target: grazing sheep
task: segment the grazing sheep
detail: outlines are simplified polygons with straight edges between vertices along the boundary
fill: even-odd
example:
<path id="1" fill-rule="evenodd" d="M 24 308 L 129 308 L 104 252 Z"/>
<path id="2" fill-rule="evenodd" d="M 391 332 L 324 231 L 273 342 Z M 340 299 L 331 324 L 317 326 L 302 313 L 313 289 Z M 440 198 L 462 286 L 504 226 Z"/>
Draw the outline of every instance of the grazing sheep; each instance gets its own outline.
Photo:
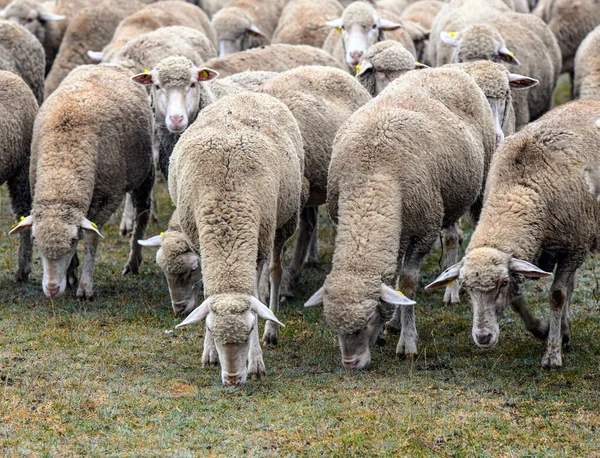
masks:
<path id="1" fill-rule="evenodd" d="M 328 201 L 331 216 L 338 224 L 332 271 L 328 276 L 323 287 L 306 303 L 307 307 L 323 302 L 325 317 L 338 334 L 344 365 L 350 369 L 362 369 L 370 363 L 370 349 L 384 325 L 393 315 L 397 305 L 401 306 L 402 329 L 396 352 L 399 356 L 417 354 L 417 337 L 412 300 L 394 290 L 398 276 L 401 289 L 409 298 L 415 294 L 421 262 L 444 229 L 447 240 L 459 238 L 454 223 L 479 200 L 485 177 L 484 173 L 495 148 L 494 119 L 487 100 L 472 78 L 463 71 L 449 68 L 439 68 L 409 72 L 395 80 L 379 95 L 353 114 L 336 135 L 329 172 Z M 447 254 L 445 263 L 453 258 Z"/>
<path id="2" fill-rule="evenodd" d="M 269 44 L 276 27 L 283 8 L 288 0 L 232 0 L 212 18 L 212 23 L 217 33 L 219 57 L 224 57 L 234 53 Z"/>
<path id="3" fill-rule="evenodd" d="M 594 163 L 600 161 L 600 136 L 597 123 L 600 118 L 600 102 L 587 100 L 573 102 L 559 107 L 506 140 L 494 155 L 487 185 L 485 203 L 478 226 L 473 234 L 463 260 L 446 270 L 428 288 L 439 287 L 458 280 L 470 296 L 473 310 L 473 339 L 480 348 L 491 348 L 498 342 L 500 320 L 508 303 L 519 313 L 529 331 L 539 338 L 547 338 L 547 349 L 542 361 L 543 368 L 557 368 L 562 366 L 561 343 L 570 341 L 570 323 L 569 314 L 576 273 L 590 251 L 597 248 L 597 237 L 600 220 L 600 208 L 579 168 L 567 164 L 572 163 Z M 550 325 L 530 315 L 521 292 L 524 277 L 542 277 L 550 275 L 556 265 L 555 277 L 550 290 Z"/>
<path id="4" fill-rule="evenodd" d="M 43 103 L 44 95 L 44 79 L 45 57 L 44 50 L 40 42 L 31 33 L 21 26 L 17 24 L 13 24 L 6 21 L 0 20 L 0 70 L 9 71 L 19 75 L 27 84 L 33 92 L 39 104 Z"/>
<path id="5" fill-rule="evenodd" d="M 316 234 L 318 207 L 326 203 L 327 187 L 327 178 L 334 137 L 342 124 L 349 118 L 351 114 L 372 99 L 367 91 L 351 76 L 345 71 L 333 68 L 313 66 L 304 66 L 282 73 L 266 82 L 261 91 L 275 97 L 287 105 L 297 121 L 303 138 L 305 166 L 304 175 L 310 187 L 308 200 L 301 213 L 298 238 L 289 271 L 284 276 L 284 283 L 280 291 L 283 296 L 292 297 L 292 291 L 299 278 L 312 240 L 317 241 Z"/>
<path id="6" fill-rule="evenodd" d="M 553 94 L 560 71 L 561 59 L 558 43 L 545 23 L 533 15 L 509 12 L 471 25 L 458 32 L 450 33 L 442 32 L 442 38 L 444 42 L 454 48 L 452 62 L 471 62 L 479 60 L 487 60 L 505 63 L 510 71 L 518 71 L 538 80 L 540 84 L 529 92 L 514 92 L 514 104 L 517 130 L 529 122 L 538 118 L 552 107 Z"/>
<path id="7" fill-rule="evenodd" d="M 548 25 L 555 36 L 560 47 L 562 58 L 562 72 L 569 72 L 572 76 L 574 69 L 574 58 L 581 43 L 592 30 L 600 24 L 600 5 L 597 0 L 540 0 L 533 14 L 543 19 Z"/>
<path id="8" fill-rule="evenodd" d="M 355 2 L 345 8 L 341 17 L 325 24 L 335 29 L 331 31 L 322 48 L 333 56 L 341 63 L 347 65 L 350 73 L 354 74 L 356 65 L 358 65 L 363 54 L 374 44 L 389 38 L 400 42 L 416 57 L 416 52 L 412 40 L 397 17 L 386 11 L 377 11 L 366 2 Z M 390 35 L 392 31 L 397 31 L 395 36 Z M 389 37 L 385 32 L 390 32 Z M 389 20 L 391 16 L 395 20 Z"/>
<path id="9" fill-rule="evenodd" d="M 374 97 L 379 94 L 392 81 L 401 75 L 416 68 L 424 68 L 425 66 L 416 62 L 413 56 L 402 44 L 390 40 L 386 40 L 371 46 L 361 60 L 357 67 L 356 78 L 367 90 Z"/>
<path id="10" fill-rule="evenodd" d="M 45 98 L 53 93 L 60 83 L 72 69 L 78 66 L 95 63 L 86 52 L 91 49 L 101 49 L 110 42 L 117 27 L 123 19 L 143 7 L 144 3 L 136 1 L 116 2 L 109 0 L 94 6 L 86 8 L 70 19 L 60 46 L 51 69 L 47 76 L 45 84 Z"/>
<path id="11" fill-rule="evenodd" d="M 343 11 L 342 5 L 336 0 L 292 0 L 285 7 L 282 12 L 277 28 L 274 33 L 271 41 L 273 44 L 280 43 L 304 45 L 308 45 L 321 48 L 330 32 L 330 28 L 325 23 L 340 17 Z"/>
<path id="12" fill-rule="evenodd" d="M 579 48 L 576 55 L 575 60 L 574 96 L 577 98 L 585 99 L 600 100 L 600 25 L 588 35 Z"/>
<path id="13" fill-rule="evenodd" d="M 0 18 L 5 19 L 23 26 L 29 31 L 34 34 L 43 46 L 45 52 L 46 60 L 45 75 L 49 72 L 61 42 L 64 33 L 65 25 L 59 22 L 64 22 L 65 16 L 54 12 L 47 9 L 47 4 L 34 0 L 12 0 L 0 13 Z"/>
<path id="14" fill-rule="evenodd" d="M 114 54 L 130 40 L 146 33 L 151 32 L 161 27 L 180 25 L 193 28 L 203 32 L 215 47 L 217 47 L 216 34 L 209 19 L 199 7 L 182 1 L 161 1 L 147 6 L 122 20 L 116 30 L 110 43 L 104 47 L 102 52 L 87 51 L 92 60 L 110 62 Z"/>
<path id="15" fill-rule="evenodd" d="M 295 231 L 302 202 L 301 196 L 304 161 L 301 135 L 295 119 L 283 103 L 268 95 L 248 92 L 226 96 L 203 110 L 195 122 L 182 136 L 175 149 L 170 166 L 169 190 L 179 216 L 181 228 L 201 257 L 202 271 L 206 300 L 178 326 L 184 326 L 206 319 L 208 339 L 213 339 L 222 369 L 222 380 L 225 385 L 240 385 L 245 383 L 248 374 L 260 377 L 266 373 L 258 336 L 257 315 L 267 320 L 265 336 L 271 335 L 269 329 L 281 324 L 273 314 L 277 311 L 282 270 L 282 256 L 284 243 Z M 271 290 L 270 295 L 270 310 L 256 298 L 260 271 L 266 261 L 270 261 Z"/>
<path id="16" fill-rule="evenodd" d="M 34 121 L 38 107 L 36 100 L 31 90 L 19 76 L 7 71 L 0 71 L 0 121 L 0 185 L 6 182 L 9 190 L 12 209 L 17 218 L 23 218 L 31 212 L 31 194 L 29 180 L 29 170 L 30 148 Z M 18 252 L 18 264 L 16 276 L 16 280 L 20 282 L 27 281 L 31 270 L 32 252 L 32 242 L 30 230 L 21 231 Z"/>
<path id="17" fill-rule="evenodd" d="M 305 65 L 319 65 L 340 68 L 345 68 L 328 53 L 320 49 L 304 45 L 275 44 L 264 47 L 251 49 L 230 55 L 226 57 L 212 59 L 204 63 L 205 66 L 218 72 L 223 77 L 249 70 L 254 71 L 271 71 L 280 72 Z"/>
<path id="18" fill-rule="evenodd" d="M 42 287 L 48 297 L 57 297 L 64 292 L 67 281 L 72 285 L 77 282 L 73 264 L 79 239 L 84 238 L 85 248 L 82 276 L 77 291 L 77 297 L 90 298 L 93 292 L 93 273 L 97 246 L 101 227 L 118 207 L 126 192 L 131 192 L 136 210 L 136 224 L 131 242 L 130 256 L 123 273 L 137 273 L 142 259 L 141 247 L 136 241 L 142 239 L 147 225 L 150 206 L 150 195 L 154 179 L 151 145 L 151 112 L 145 91 L 130 81 L 128 72 L 120 67 L 107 65 L 79 66 L 69 74 L 57 90 L 41 107 L 34 126 L 30 172 L 33 201 L 33 211 L 11 233 L 31 228 L 40 252 L 44 269 Z"/>

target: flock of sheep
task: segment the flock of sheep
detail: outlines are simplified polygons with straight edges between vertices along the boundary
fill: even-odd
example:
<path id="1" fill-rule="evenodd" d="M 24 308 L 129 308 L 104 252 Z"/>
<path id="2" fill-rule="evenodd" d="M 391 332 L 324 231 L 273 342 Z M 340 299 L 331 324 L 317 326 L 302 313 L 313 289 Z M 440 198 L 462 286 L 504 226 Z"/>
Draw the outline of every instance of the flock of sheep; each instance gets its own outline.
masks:
<path id="1" fill-rule="evenodd" d="M 348 369 L 362 369 L 370 363 L 372 347 L 383 331 L 399 329 L 398 356 L 417 354 L 414 303 L 422 262 L 442 232 L 446 269 L 428 288 L 445 287 L 444 304 L 458 303 L 460 291 L 469 296 L 473 311 L 473 340 L 486 349 L 498 343 L 500 318 L 509 303 L 536 337 L 548 340 L 543 367 L 560 368 L 562 343 L 569 341 L 569 311 L 577 270 L 598 242 L 600 163 L 600 0 L 515 0 L 392 0 L 345 2 L 334 0 L 229 0 L 171 1 L 11 0 L 0 13 L 0 183 L 7 182 L 17 223 L 10 234 L 20 234 L 17 281 L 28 280 L 34 242 L 42 259 L 44 294 L 57 298 L 70 284 L 79 298 L 92 298 L 95 257 L 103 225 L 126 199 L 119 232 L 131 236 L 130 254 L 123 273 L 139 273 L 143 246 L 159 246 L 156 258 L 166 277 L 175 314 L 189 314 L 179 326 L 207 321 L 202 363 L 221 365 L 223 384 L 236 386 L 266 374 L 256 320 L 267 320 L 262 342 L 276 345 L 281 322 L 276 318 L 280 296 L 292 296 L 306 260 L 318 260 L 317 207 L 326 204 L 337 229 L 332 270 L 306 306 L 323 304 L 325 319 L 338 335 L 343 362 Z M 175 208 L 166 232 L 144 240 L 149 219 L 154 217 L 153 189 L 157 161 Z M 549 324 L 528 312 L 521 290 L 525 278 L 551 276 Z M 552 109 L 552 96 L 560 73 L 572 74 L 574 102 Z M 477 225 L 463 259 L 459 261 L 460 218 L 468 212 Z M 289 269 L 282 262 L 284 246 L 298 227 L 298 237 Z M 82 239 L 85 247 L 80 278 L 77 245 Z M 205 300 L 197 302 L 202 286 Z"/>

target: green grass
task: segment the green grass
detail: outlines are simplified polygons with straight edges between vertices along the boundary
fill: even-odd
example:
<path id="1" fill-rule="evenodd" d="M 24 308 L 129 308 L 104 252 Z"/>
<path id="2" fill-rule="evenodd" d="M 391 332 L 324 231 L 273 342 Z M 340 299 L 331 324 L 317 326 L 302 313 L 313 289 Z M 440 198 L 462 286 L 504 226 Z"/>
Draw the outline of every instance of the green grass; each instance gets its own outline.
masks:
<path id="1" fill-rule="evenodd" d="M 471 314 L 466 299 L 457 307 L 442 307 L 442 291 L 418 292 L 417 324 L 420 351 L 414 362 L 395 358 L 396 336 L 374 351 L 372 367 L 363 373 L 348 373 L 342 368 L 334 334 L 327 326 L 319 309 L 304 310 L 301 303 L 321 285 L 330 267 L 333 239 L 326 224 L 321 224 L 321 266 L 306 269 L 295 300 L 284 304 L 279 317 L 285 324 L 278 347 L 263 349 L 268 376 L 236 390 L 221 387 L 219 368 L 201 368 L 203 326 L 167 333 L 179 320 L 172 315 L 166 283 L 148 248 L 140 276 L 120 276 L 127 256 L 128 242 L 118 237 L 118 215 L 105 227 L 96 270 L 96 301 L 78 302 L 71 291 L 56 301 L 45 297 L 41 290 L 41 263 L 36 259 L 30 283 L 18 286 L 13 280 L 17 239 L 5 235 L 12 221 L 4 188 L 0 194 L 0 380 L 0 456 L 274 456 L 364 456 L 600 456 L 600 271 L 590 259 L 581 273 L 573 307 L 572 342 L 563 355 L 564 369 L 551 372 L 540 369 L 545 344 L 530 336 L 514 313 L 507 314 L 498 346 L 490 351 L 479 350 L 471 340 Z M 550 281 L 541 281 L 527 285 L 528 302 L 538 314 L 548 317 L 547 297 Z M 163 181 L 158 186 L 160 222 L 150 227 L 149 236 L 165 229 L 170 209 Z M 423 284 L 440 273 L 438 247 L 424 266 Z"/>

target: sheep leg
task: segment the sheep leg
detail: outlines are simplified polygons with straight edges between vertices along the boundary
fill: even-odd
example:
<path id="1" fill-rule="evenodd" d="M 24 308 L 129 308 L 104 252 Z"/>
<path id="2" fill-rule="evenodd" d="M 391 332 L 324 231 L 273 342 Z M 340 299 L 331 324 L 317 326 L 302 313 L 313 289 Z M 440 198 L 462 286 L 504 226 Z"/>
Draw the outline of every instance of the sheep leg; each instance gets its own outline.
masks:
<path id="1" fill-rule="evenodd" d="M 525 325 L 527 330 L 533 334 L 537 339 L 546 339 L 548 335 L 549 329 L 548 323 L 533 316 L 526 306 L 523 296 L 519 293 L 511 298 L 511 306 L 514 311 L 518 313 Z"/>
<path id="2" fill-rule="evenodd" d="M 270 289 L 269 308 L 277 317 L 279 306 L 279 294 L 283 271 L 282 263 L 283 251 L 283 245 L 276 244 L 271 259 L 270 270 Z M 278 325 L 271 321 L 266 321 L 263 337 L 263 345 L 276 345 L 278 341 Z"/>
<path id="3" fill-rule="evenodd" d="M 443 234 L 443 241 L 445 253 L 444 270 L 457 263 L 458 255 L 459 236 L 457 226 L 456 224 L 452 224 L 449 228 L 444 229 Z M 458 281 L 454 281 L 452 285 L 446 287 L 443 302 L 444 305 L 457 304 L 459 303 L 459 293 L 460 287 Z"/>
<path id="4" fill-rule="evenodd" d="M 301 210 L 299 229 L 298 235 L 292 260 L 290 267 L 286 270 L 281 288 L 281 295 L 288 298 L 293 298 L 292 290 L 300 277 L 303 265 L 308 253 L 314 231 L 316 227 L 317 215 L 318 207 L 306 207 Z"/>
<path id="5" fill-rule="evenodd" d="M 248 356 L 248 366 L 247 370 L 248 374 L 251 378 L 260 378 L 266 375 L 266 368 L 263 359 L 262 349 L 261 349 L 259 340 L 258 331 L 258 326 L 254 326 L 250 336 L 250 346 Z"/>
<path id="6" fill-rule="evenodd" d="M 84 249 L 84 256 L 81 277 L 76 294 L 77 298 L 84 299 L 91 299 L 93 295 L 93 277 L 95 266 L 95 259 L 99 241 L 99 237 L 95 232 L 89 231 L 83 231 Z"/>
<path id="7" fill-rule="evenodd" d="M 132 232 L 133 228 L 134 220 L 134 208 L 132 198 L 130 193 L 127 193 L 126 195 L 123 212 L 120 224 L 119 231 L 120 235 L 124 237 L 130 236 Z"/>
<path id="8" fill-rule="evenodd" d="M 317 265 L 319 262 L 319 254 L 318 231 L 318 210 L 315 216 L 315 225 L 311 239 L 308 254 L 305 262 L 309 265 Z"/>
<path id="9" fill-rule="evenodd" d="M 23 167 L 18 173 L 7 182 L 10 196 L 12 209 L 17 218 L 29 215 L 31 211 L 32 200 L 30 188 L 29 175 L 29 171 L 28 167 Z M 31 271 L 33 243 L 31 234 L 31 230 L 25 230 L 19 234 L 18 263 L 16 278 L 16 282 L 24 282 L 28 280 Z"/>
<path id="10" fill-rule="evenodd" d="M 570 329 L 571 321 L 569 316 L 569 312 L 571 304 L 573 291 L 575 286 L 576 274 L 573 274 L 569 283 L 567 287 L 567 300 L 564 306 L 561 320 L 562 324 L 562 343 L 565 344 L 569 343 L 570 339 Z"/>
<path id="11" fill-rule="evenodd" d="M 543 368 L 548 369 L 558 368 L 562 366 L 562 334 L 563 312 L 566 305 L 570 302 L 569 291 L 572 293 L 570 286 L 574 281 L 575 272 L 571 269 L 559 264 L 557 269 L 555 278 L 550 290 L 550 303 L 551 307 L 549 332 L 546 352 L 542 360 L 542 364 Z"/>
<path id="12" fill-rule="evenodd" d="M 77 270 L 79 266 L 79 259 L 76 251 L 72 256 L 69 266 L 67 270 L 67 282 L 69 286 L 73 288 L 77 286 L 79 281 L 77 275 Z"/>
<path id="13" fill-rule="evenodd" d="M 142 247 L 138 244 L 138 240 L 143 239 L 148 224 L 151 204 L 151 194 L 154 183 L 155 175 L 155 168 L 151 167 L 150 172 L 140 187 L 134 190 L 131 194 L 136 213 L 133 230 L 133 235 L 130 242 L 130 254 L 128 262 L 123 271 L 124 275 L 130 272 L 136 275 L 139 271 L 139 267 L 142 261 Z"/>
<path id="14" fill-rule="evenodd" d="M 204 367 L 212 366 L 216 366 L 219 364 L 219 360 L 218 355 L 212 334 L 206 326 L 205 331 L 205 336 L 203 350 L 202 359 L 202 363 Z"/>

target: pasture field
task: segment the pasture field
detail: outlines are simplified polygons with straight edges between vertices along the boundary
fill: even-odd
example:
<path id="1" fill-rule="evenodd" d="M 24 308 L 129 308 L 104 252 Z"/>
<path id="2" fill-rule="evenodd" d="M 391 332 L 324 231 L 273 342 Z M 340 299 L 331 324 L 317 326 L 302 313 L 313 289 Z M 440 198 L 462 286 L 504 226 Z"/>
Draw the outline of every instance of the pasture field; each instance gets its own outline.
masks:
<path id="1" fill-rule="evenodd" d="M 396 336 L 388 337 L 387 345 L 375 349 L 370 370 L 349 374 L 341 365 L 336 336 L 326 325 L 320 309 L 304 309 L 302 303 L 320 287 L 330 267 L 334 241 L 324 211 L 321 215 L 321 265 L 306 269 L 294 300 L 283 303 L 279 317 L 285 324 L 278 347 L 263 349 L 268 376 L 235 389 L 221 387 L 219 368 L 202 368 L 200 361 L 204 330 L 201 325 L 166 333 L 182 320 L 173 316 L 165 280 L 154 260 L 155 249 L 147 249 L 140 276 L 120 276 L 127 257 L 128 242 L 118 236 L 118 213 L 106 226 L 97 259 L 95 301 L 79 302 L 71 289 L 61 299 L 46 299 L 41 289 L 41 262 L 35 257 L 31 280 L 24 285 L 13 282 L 18 238 L 5 235 L 13 222 L 4 186 L 0 196 L 0 456 L 132 456 L 188 457 L 195 456 L 531 456 L 600 456 L 600 264 L 589 258 L 579 277 L 572 309 L 572 340 L 563 357 L 564 369 L 548 372 L 540 367 L 546 343 L 534 339 L 511 310 L 505 318 L 499 343 L 493 350 L 479 350 L 471 340 L 471 311 L 465 296 L 457 307 L 442 306 L 443 290 L 418 293 L 416 313 L 420 352 L 414 360 L 398 360 L 395 355 Z M 550 279 L 527 283 L 527 297 L 533 310 L 547 318 Z M 159 223 L 150 225 L 148 236 L 165 229 L 171 209 L 163 179 L 158 183 Z M 440 247 L 428 257 L 421 279 L 424 285 L 440 273 Z"/>

